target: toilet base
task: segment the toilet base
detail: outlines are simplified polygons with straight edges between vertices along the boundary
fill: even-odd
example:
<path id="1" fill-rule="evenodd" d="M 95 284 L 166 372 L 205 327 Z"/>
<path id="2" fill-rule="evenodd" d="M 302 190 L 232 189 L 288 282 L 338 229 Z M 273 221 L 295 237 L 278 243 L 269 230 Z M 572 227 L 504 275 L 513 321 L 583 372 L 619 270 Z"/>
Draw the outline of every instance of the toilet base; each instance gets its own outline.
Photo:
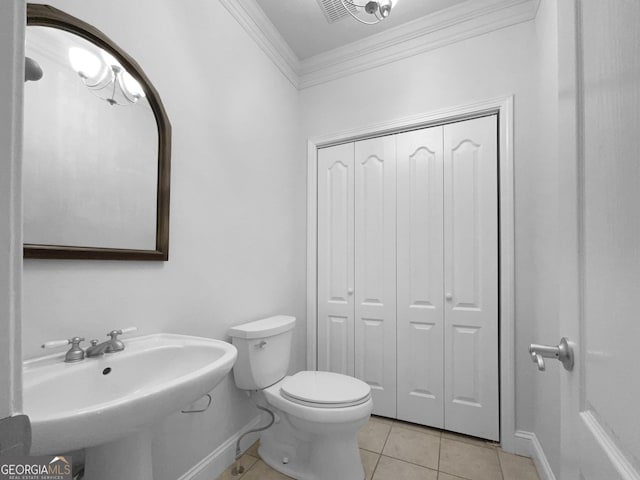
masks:
<path id="1" fill-rule="evenodd" d="M 292 418 L 277 410 L 278 420 L 272 427 L 261 435 L 259 454 L 263 461 L 275 470 L 298 480 L 364 480 L 364 473 L 357 441 L 357 430 L 368 421 L 368 417 L 346 424 L 314 425 L 297 418 Z M 298 425 L 294 428 L 291 422 Z M 299 425 L 300 421 L 306 424 Z"/>

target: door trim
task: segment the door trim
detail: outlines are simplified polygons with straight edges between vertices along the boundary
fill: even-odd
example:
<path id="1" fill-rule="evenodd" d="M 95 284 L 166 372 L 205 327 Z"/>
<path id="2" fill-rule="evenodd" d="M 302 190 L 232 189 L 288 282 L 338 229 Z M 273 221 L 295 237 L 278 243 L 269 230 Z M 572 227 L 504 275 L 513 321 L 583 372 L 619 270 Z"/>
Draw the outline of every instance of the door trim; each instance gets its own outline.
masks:
<path id="1" fill-rule="evenodd" d="M 514 452 L 517 447 L 515 412 L 515 259 L 514 186 L 513 111 L 514 95 L 508 95 L 479 102 L 397 119 L 382 123 L 310 139 L 307 146 L 307 369 L 315 371 L 317 363 L 317 298 L 317 150 L 324 147 L 386 135 L 493 114 L 498 114 L 499 200 L 500 247 L 499 260 L 500 287 L 499 291 L 500 331 L 499 379 L 500 383 L 500 434 L 502 446 L 505 451 Z"/>
<path id="2" fill-rule="evenodd" d="M 0 135 L 0 228 L 1 236 L 0 241 L 0 319 L 0 383 L 3 387 L 0 393 L 0 420 L 22 411 L 22 362 L 21 339 L 22 273 L 22 160 L 23 116 L 24 52 L 26 16 L 25 2 L 21 0 L 3 4 L 0 8 L 0 26 L 7 41 L 0 47 L 2 58 L 7 59 L 6 68 L 0 75 L 0 103 L 3 107 L 0 111 L 0 122 L 4 127 Z M 3 439 L 0 431 L 0 445 Z"/>

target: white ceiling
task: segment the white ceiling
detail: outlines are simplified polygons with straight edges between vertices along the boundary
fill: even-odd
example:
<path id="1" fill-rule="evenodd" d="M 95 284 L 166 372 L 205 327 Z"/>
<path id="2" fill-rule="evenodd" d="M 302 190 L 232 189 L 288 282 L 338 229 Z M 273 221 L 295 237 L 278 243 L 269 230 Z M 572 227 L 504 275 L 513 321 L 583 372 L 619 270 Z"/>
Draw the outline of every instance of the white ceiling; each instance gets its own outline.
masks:
<path id="1" fill-rule="evenodd" d="M 299 59 L 304 60 L 319 54 L 351 43 L 422 17 L 426 16 L 464 2 L 466 0 L 398 0 L 397 6 L 393 8 L 390 16 L 382 22 L 373 26 L 363 25 L 347 16 L 330 25 L 321 9 L 317 0 L 254 0 L 260 7 Z"/>

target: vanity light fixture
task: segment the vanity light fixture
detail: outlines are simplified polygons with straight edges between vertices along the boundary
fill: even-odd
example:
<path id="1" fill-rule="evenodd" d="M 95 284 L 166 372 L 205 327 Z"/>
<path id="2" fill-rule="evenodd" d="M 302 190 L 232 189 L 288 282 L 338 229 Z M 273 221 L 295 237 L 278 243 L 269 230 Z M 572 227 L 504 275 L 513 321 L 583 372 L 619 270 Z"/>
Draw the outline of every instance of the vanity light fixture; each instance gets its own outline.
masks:
<path id="1" fill-rule="evenodd" d="M 389 16 L 392 8 L 396 6 L 399 0 L 362 0 L 356 4 L 357 0 L 341 0 L 343 6 L 348 13 L 356 20 L 361 23 L 368 25 L 373 25 L 379 23 Z"/>
<path id="2" fill-rule="evenodd" d="M 136 79 L 110 54 L 101 48 L 99 56 L 82 48 L 72 46 L 69 50 L 69 60 L 73 69 L 79 76 L 86 87 L 97 96 L 112 105 L 125 105 L 134 104 L 141 98 L 145 97 L 144 90 Z"/>

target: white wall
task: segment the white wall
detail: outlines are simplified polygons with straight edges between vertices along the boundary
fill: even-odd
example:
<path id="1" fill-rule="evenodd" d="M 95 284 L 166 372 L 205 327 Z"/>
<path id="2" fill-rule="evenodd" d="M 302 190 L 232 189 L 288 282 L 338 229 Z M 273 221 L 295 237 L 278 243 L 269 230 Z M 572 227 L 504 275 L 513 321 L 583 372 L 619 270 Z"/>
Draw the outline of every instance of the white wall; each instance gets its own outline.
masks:
<path id="1" fill-rule="evenodd" d="M 136 325 L 140 334 L 165 331 L 225 339 L 229 326 L 281 312 L 299 317 L 292 369 L 302 369 L 305 357 L 305 179 L 304 147 L 298 129 L 298 93 L 218 1 L 198 0 L 186 4 L 170 0 L 104 1 L 47 0 L 51 4 L 96 26 L 134 57 L 160 92 L 173 128 L 169 262 L 25 260 L 24 265 L 23 347 L 27 358 L 42 353 L 38 347 L 43 341 L 79 335 L 102 339 L 110 329 Z M 174 414 L 155 429 L 154 462 L 156 480 L 175 480 L 253 418 L 257 413 L 229 378 L 214 391 L 214 404 L 206 414 L 194 415 Z"/>
<path id="2" fill-rule="evenodd" d="M 3 66 L 0 70 L 0 387 L 0 419 L 21 411 L 21 353 L 19 341 L 20 335 L 22 231 L 21 216 L 21 172 L 20 167 L 22 139 L 22 84 L 24 80 L 24 39 L 25 3 L 21 0 L 0 3 L 0 62 Z"/>
<path id="3" fill-rule="evenodd" d="M 395 119 L 511 94 L 515 95 L 514 149 L 515 153 L 516 346 L 516 428 L 532 432 L 541 414 L 537 402 L 547 402 L 534 396 L 534 380 L 538 376 L 527 352 L 528 344 L 535 341 L 557 341 L 556 337 L 537 339 L 538 324 L 554 316 L 553 299 L 549 299 L 554 284 L 546 285 L 551 268 L 548 247 L 556 226 L 551 207 L 556 192 L 552 167 L 554 158 L 542 156 L 550 147 L 543 148 L 538 145 L 548 141 L 539 134 L 539 124 L 544 122 L 538 85 L 540 67 L 537 50 L 539 33 L 534 22 L 527 22 L 331 82 L 304 90 L 301 95 L 303 136 L 312 138 Z"/>

